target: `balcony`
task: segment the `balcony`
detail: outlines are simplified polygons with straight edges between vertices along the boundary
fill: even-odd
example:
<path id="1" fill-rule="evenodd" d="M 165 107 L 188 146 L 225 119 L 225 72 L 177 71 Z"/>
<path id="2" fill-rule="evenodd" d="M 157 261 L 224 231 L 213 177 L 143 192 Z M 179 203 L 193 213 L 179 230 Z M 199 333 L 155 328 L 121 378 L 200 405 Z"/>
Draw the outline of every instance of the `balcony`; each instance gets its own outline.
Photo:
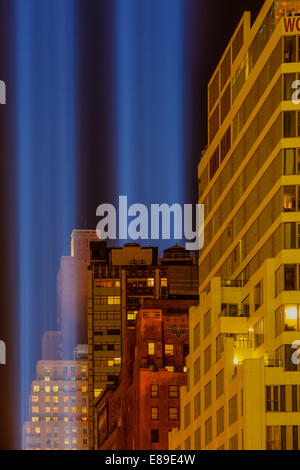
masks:
<path id="1" fill-rule="evenodd" d="M 219 313 L 219 317 L 236 318 L 249 318 L 249 312 L 247 309 L 243 310 L 228 311 L 227 308 L 226 310 L 222 310 L 220 314 Z"/>
<path id="2" fill-rule="evenodd" d="M 283 361 L 280 359 L 269 359 L 265 360 L 265 366 L 268 367 L 273 367 L 271 368 L 279 367 L 283 367 Z"/>
<path id="3" fill-rule="evenodd" d="M 245 283 L 245 281 L 241 280 L 226 280 L 222 279 L 221 282 L 221 287 L 243 287 Z"/>
<path id="4" fill-rule="evenodd" d="M 253 345 L 253 341 L 245 338 L 246 339 L 239 339 L 234 341 L 234 348 L 241 349 L 252 349 Z"/>

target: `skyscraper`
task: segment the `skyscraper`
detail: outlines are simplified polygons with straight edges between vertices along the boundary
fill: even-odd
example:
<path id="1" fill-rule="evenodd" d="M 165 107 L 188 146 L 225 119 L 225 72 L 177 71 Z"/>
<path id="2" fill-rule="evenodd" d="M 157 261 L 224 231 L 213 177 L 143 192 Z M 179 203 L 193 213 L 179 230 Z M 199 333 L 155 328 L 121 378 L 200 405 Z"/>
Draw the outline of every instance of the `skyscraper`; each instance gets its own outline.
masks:
<path id="1" fill-rule="evenodd" d="M 71 236 L 71 251 L 70 256 L 62 256 L 57 281 L 58 305 L 58 327 L 62 333 L 61 339 L 63 359 L 71 360 L 74 347 L 78 344 L 87 344 L 87 271 L 90 261 L 90 242 L 99 240 L 96 234 L 95 230 L 73 230 Z"/>
<path id="2" fill-rule="evenodd" d="M 188 385 L 181 390 L 181 427 L 170 434 L 170 447 L 186 449 L 300 449 L 299 411 L 300 377 L 295 341 L 299 340 L 300 322 L 300 206 L 299 202 L 300 174 L 300 113 L 292 98 L 299 73 L 300 23 L 300 2 L 267 0 L 252 26 L 249 11 L 244 14 L 219 63 L 208 85 L 208 146 L 199 163 L 199 202 L 205 205 L 205 244 L 199 256 L 200 304 L 190 310 L 190 353 L 187 359 L 188 373 Z"/>
<path id="3" fill-rule="evenodd" d="M 88 449 L 88 403 L 87 360 L 75 361 L 58 361 L 39 361 L 36 370 L 36 378 L 32 383 L 29 401 L 29 420 L 23 424 L 23 450 L 47 450 Z"/>
<path id="4" fill-rule="evenodd" d="M 183 248 L 176 246 L 166 250 L 162 259 L 158 259 L 158 249 L 154 247 L 141 247 L 135 243 L 130 243 L 121 248 L 108 248 L 105 242 L 91 242 L 91 264 L 89 270 L 88 293 L 88 338 L 89 354 L 88 359 L 89 381 L 89 440 L 91 448 L 98 449 L 97 414 L 95 404 L 107 385 L 112 385 L 117 381 L 121 368 L 125 335 L 128 329 L 135 329 L 139 310 L 142 306 L 145 299 L 189 298 L 198 299 L 198 268 L 193 257 Z"/>

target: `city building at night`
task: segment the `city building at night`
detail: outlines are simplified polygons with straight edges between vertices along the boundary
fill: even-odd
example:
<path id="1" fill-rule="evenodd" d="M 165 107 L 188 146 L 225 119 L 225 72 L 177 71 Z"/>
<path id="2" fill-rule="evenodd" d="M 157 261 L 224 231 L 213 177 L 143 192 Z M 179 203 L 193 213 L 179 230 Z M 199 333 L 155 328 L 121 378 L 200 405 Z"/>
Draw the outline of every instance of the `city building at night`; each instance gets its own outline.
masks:
<path id="1" fill-rule="evenodd" d="M 179 425 L 180 409 L 179 391 L 181 386 L 186 384 L 185 360 L 189 349 L 188 317 L 189 307 L 196 304 L 197 300 L 174 300 L 144 300 L 143 308 L 138 311 L 136 328 L 127 329 L 125 336 L 122 370 L 120 376 L 120 385 L 114 389 L 105 389 L 96 406 L 99 449 L 104 450 L 115 449 L 138 450 L 168 450 L 168 434 L 171 429 Z"/>
<path id="2" fill-rule="evenodd" d="M 171 431 L 169 440 L 171 449 L 241 450 L 262 449 L 300 449 L 299 412 L 300 376 L 295 341 L 299 340 L 300 322 L 300 229 L 299 195 L 300 181 L 300 144 L 299 109 L 292 100 L 295 82 L 299 75 L 300 19 L 300 2 L 266 0 L 252 27 L 249 12 L 245 13 L 208 85 L 208 146 L 199 163 L 199 202 L 205 205 L 205 244 L 199 255 L 199 305 L 190 310 L 190 353 L 187 359 L 188 381 L 181 393 L 181 423 L 179 429 Z"/>
<path id="3" fill-rule="evenodd" d="M 90 242 L 99 240 L 95 230 L 79 230 L 77 229 L 72 231 L 70 256 L 61 256 L 60 267 L 57 279 L 58 309 L 58 327 L 61 331 L 61 349 L 62 359 L 71 360 L 74 347 L 78 344 L 87 344 L 87 270 L 90 263 Z"/>
<path id="4" fill-rule="evenodd" d="M 83 450 L 88 449 L 88 391 L 87 368 L 87 360 L 79 361 L 41 361 L 37 362 L 36 379 L 32 382 L 29 403 L 29 420 L 23 424 L 23 450 L 58 450 L 79 449 Z"/>
<path id="5" fill-rule="evenodd" d="M 158 259 L 158 248 L 148 247 L 141 247 L 135 243 L 126 244 L 123 248 L 108 248 L 105 242 L 91 243 L 91 264 L 89 269 L 88 292 L 88 300 L 89 392 L 89 428 L 90 448 L 98 449 L 97 412 L 95 405 L 98 401 L 101 394 L 107 385 L 112 385 L 118 380 L 124 351 L 123 345 L 128 330 L 135 330 L 139 310 L 142 306 L 145 299 L 198 299 L 198 268 L 194 259 L 188 251 L 178 246 L 165 250 L 163 259 Z"/>

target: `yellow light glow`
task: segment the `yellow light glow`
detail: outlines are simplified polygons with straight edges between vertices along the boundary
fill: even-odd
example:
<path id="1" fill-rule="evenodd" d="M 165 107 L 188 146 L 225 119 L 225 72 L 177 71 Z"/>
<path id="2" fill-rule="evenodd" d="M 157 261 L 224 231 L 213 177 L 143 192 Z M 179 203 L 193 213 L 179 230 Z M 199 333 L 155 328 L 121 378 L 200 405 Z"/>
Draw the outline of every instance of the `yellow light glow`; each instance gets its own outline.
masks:
<path id="1" fill-rule="evenodd" d="M 287 305 L 285 308 L 285 316 L 287 320 L 297 320 L 297 305 Z"/>
<path id="2" fill-rule="evenodd" d="M 234 358 L 234 364 L 237 365 L 239 364 L 239 360 L 236 358 Z"/>

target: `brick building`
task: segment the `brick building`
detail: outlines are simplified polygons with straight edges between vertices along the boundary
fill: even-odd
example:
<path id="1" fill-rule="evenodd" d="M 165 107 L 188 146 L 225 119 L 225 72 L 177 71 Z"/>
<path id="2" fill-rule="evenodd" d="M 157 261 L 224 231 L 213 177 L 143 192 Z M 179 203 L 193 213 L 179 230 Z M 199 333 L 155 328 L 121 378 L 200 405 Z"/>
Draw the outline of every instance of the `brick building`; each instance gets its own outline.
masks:
<path id="1" fill-rule="evenodd" d="M 149 299 L 144 301 L 143 308 L 138 311 L 136 329 L 127 329 L 124 340 L 123 349 L 123 363 L 120 378 L 120 385 L 113 391 L 107 388 L 101 396 L 97 405 L 98 417 L 99 448 L 103 450 L 113 449 L 140 450 L 168 450 L 168 434 L 171 429 L 179 426 L 180 408 L 179 391 L 181 386 L 186 384 L 185 359 L 189 349 L 188 313 L 190 307 L 197 302 L 191 299 L 155 300 Z"/>

